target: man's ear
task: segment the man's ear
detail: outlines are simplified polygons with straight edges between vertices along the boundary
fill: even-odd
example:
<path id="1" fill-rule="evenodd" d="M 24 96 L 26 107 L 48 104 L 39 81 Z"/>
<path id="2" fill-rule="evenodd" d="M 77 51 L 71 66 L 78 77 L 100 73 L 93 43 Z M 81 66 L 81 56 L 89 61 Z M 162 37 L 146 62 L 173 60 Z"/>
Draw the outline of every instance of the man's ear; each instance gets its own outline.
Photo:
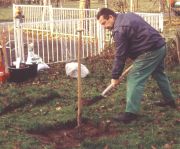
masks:
<path id="1" fill-rule="evenodd" d="M 109 19 L 113 19 L 114 17 L 115 16 L 109 15 Z"/>

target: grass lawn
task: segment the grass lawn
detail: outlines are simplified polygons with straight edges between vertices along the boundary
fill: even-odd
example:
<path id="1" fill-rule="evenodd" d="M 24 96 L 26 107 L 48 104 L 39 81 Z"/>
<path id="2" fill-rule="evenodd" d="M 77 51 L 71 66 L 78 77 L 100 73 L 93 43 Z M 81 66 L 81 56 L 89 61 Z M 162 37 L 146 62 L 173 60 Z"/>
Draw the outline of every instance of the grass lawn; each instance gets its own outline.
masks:
<path id="1" fill-rule="evenodd" d="M 174 66 L 167 70 L 168 75 L 173 88 L 173 92 L 176 96 L 178 105 L 177 109 L 155 107 L 152 103 L 162 98 L 159 89 L 154 81 L 150 78 L 148 83 L 145 89 L 145 93 L 143 98 L 139 121 L 134 122 L 130 124 L 123 124 L 112 121 L 112 116 L 119 112 L 123 112 L 125 107 L 125 103 L 126 81 L 124 80 L 121 85 L 104 99 L 89 107 L 83 107 L 82 116 L 82 130 L 79 132 L 76 127 L 76 120 L 77 84 L 77 80 L 67 77 L 65 73 L 64 64 L 57 64 L 55 65 L 51 65 L 49 70 L 40 72 L 37 77 L 22 83 L 11 83 L 7 82 L 0 87 L 0 120 L 0 149 L 12 149 L 15 147 L 19 149 L 58 149 L 62 148 L 91 149 L 101 149 L 105 148 L 118 149 L 130 148 L 131 149 L 148 149 L 152 148 L 163 149 L 168 146 L 174 149 L 178 149 L 180 146 L 179 134 L 180 124 L 179 102 L 180 94 L 180 80 L 179 76 L 180 70 L 179 66 Z M 90 75 L 82 80 L 82 94 L 83 100 L 99 95 L 107 86 L 109 84 L 112 60 L 112 54 L 107 52 L 100 56 L 83 60 L 83 62 L 90 71 Z"/>
<path id="2" fill-rule="evenodd" d="M 173 92 L 177 100 L 177 109 L 155 107 L 153 103 L 158 100 L 162 99 L 159 88 L 154 80 L 151 77 L 145 87 L 145 92 L 141 104 L 141 108 L 139 120 L 128 124 L 124 124 L 113 121 L 112 117 L 116 114 L 124 111 L 126 103 L 125 97 L 126 91 L 126 79 L 104 99 L 91 106 L 82 107 L 82 124 L 81 128 L 77 128 L 77 113 L 76 109 L 77 97 L 77 80 L 66 76 L 65 69 L 65 63 L 50 65 L 50 69 L 38 73 L 36 77 L 21 83 L 6 82 L 0 86 L 0 149 L 180 149 L 180 143 L 179 134 L 180 126 L 180 69 L 179 64 L 172 65 L 168 65 L 167 74 L 171 83 Z M 90 99 L 97 96 L 109 85 L 111 77 L 111 72 L 113 57 L 112 51 L 107 50 L 99 56 L 88 58 L 81 61 L 89 69 L 90 73 L 86 78 L 82 79 L 82 100 Z M 0 8 L 0 20 L 11 20 L 12 8 Z M 165 31 L 169 34 L 174 34 L 168 25 Z"/>
<path id="3" fill-rule="evenodd" d="M 0 8 L 0 22 L 5 22 L 6 20 L 6 22 L 14 20 L 12 19 L 13 17 L 13 15 L 12 17 L 13 13 L 11 6 L 10 8 Z"/>

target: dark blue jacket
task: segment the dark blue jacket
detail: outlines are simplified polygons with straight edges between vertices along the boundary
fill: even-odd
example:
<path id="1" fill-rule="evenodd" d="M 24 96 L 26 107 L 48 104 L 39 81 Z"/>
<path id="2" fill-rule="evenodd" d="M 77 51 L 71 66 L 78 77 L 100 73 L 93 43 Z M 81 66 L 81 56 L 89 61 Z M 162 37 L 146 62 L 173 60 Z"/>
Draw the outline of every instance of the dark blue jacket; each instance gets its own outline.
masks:
<path id="1" fill-rule="evenodd" d="M 151 26 L 141 17 L 140 16 L 133 13 L 127 13 L 123 14 L 117 14 L 113 30 L 112 29 L 112 33 L 115 43 L 116 51 L 115 56 L 114 63 L 112 71 L 112 78 L 114 79 L 118 79 L 121 74 L 122 74 L 124 67 L 127 56 L 128 57 L 132 59 L 136 59 L 138 56 L 147 51 L 157 50 L 158 49 L 164 45 L 165 45 L 165 41 L 164 40 L 157 30 L 156 30 Z"/>

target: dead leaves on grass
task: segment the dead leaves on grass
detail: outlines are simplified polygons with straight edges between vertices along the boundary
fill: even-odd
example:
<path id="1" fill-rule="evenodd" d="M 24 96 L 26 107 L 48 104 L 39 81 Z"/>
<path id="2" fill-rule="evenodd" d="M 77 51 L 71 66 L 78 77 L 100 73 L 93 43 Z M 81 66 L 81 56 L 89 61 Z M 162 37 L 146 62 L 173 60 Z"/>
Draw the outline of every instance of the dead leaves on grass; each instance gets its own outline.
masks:
<path id="1" fill-rule="evenodd" d="M 173 146 L 174 142 L 172 141 L 169 143 L 164 144 L 162 148 L 165 149 L 173 149 Z M 151 149 L 159 149 L 154 145 L 153 146 L 152 144 Z"/>

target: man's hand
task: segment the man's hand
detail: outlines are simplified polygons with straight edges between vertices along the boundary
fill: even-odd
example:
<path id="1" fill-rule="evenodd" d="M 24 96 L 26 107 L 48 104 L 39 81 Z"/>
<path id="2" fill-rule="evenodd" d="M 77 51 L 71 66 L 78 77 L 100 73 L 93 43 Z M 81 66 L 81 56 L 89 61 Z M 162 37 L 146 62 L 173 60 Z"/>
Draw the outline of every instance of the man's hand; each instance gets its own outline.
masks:
<path id="1" fill-rule="evenodd" d="M 111 79 L 111 83 L 113 87 L 114 87 L 120 83 L 119 79 Z"/>

